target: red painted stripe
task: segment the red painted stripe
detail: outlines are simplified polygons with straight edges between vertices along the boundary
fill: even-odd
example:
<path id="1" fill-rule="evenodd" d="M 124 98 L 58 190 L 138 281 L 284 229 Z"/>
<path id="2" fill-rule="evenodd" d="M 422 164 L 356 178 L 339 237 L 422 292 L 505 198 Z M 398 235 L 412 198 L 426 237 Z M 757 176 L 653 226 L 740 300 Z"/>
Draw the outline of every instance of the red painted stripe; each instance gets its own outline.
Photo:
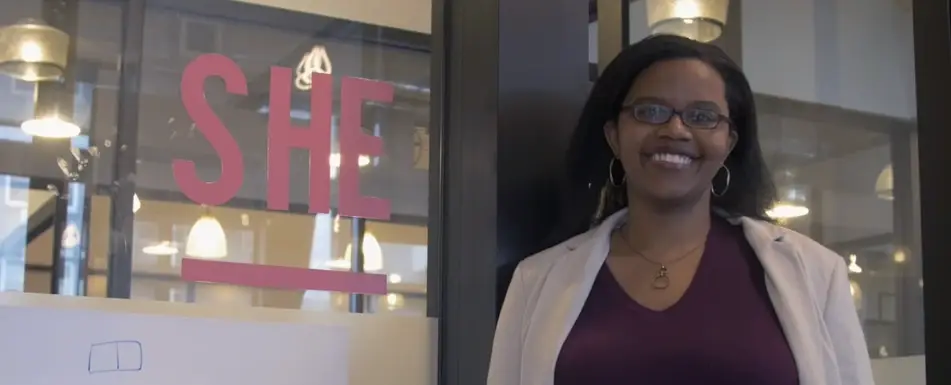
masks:
<path id="1" fill-rule="evenodd" d="M 240 263 L 190 258 L 184 258 L 182 262 L 182 277 L 184 281 L 218 283 L 263 288 L 269 288 L 293 290 L 314 290 L 383 295 L 387 294 L 387 275 L 348 272 Z"/>

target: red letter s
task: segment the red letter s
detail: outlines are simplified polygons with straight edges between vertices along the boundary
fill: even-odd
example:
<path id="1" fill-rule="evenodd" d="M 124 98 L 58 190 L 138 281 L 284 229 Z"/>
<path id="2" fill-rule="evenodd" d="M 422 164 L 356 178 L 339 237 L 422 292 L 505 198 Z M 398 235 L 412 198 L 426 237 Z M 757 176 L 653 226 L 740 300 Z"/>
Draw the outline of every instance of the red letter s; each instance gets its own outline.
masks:
<path id="1" fill-rule="evenodd" d="M 239 66 L 228 57 L 218 54 L 206 54 L 200 56 L 188 64 L 183 73 L 181 84 L 182 102 L 189 116 L 211 145 L 221 160 L 221 176 L 217 182 L 205 182 L 198 177 L 195 163 L 187 160 L 175 159 L 172 165 L 174 179 L 187 197 L 197 203 L 208 205 L 219 205 L 227 202 L 237 194 L 243 183 L 244 172 L 242 155 L 237 142 L 214 112 L 205 98 L 204 83 L 208 77 L 217 76 L 222 78 L 229 94 L 248 95 L 246 78 Z"/>

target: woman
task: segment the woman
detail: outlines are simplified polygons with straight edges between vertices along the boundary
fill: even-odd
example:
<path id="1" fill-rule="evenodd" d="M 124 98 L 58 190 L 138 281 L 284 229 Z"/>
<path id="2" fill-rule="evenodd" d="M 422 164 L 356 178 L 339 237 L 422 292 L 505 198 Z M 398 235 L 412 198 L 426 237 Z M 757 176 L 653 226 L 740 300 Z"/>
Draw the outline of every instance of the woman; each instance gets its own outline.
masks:
<path id="1" fill-rule="evenodd" d="M 809 238 L 771 223 L 765 213 L 774 200 L 774 190 L 759 147 L 752 90 L 740 69 L 719 48 L 679 37 L 655 35 L 627 48 L 610 64 L 592 90 L 575 133 L 568 160 L 572 198 L 562 243 L 523 261 L 516 270 L 500 315 L 491 362 L 488 385 L 698 384 L 831 385 L 872 385 L 873 381 L 863 333 L 851 296 L 845 260 Z"/>

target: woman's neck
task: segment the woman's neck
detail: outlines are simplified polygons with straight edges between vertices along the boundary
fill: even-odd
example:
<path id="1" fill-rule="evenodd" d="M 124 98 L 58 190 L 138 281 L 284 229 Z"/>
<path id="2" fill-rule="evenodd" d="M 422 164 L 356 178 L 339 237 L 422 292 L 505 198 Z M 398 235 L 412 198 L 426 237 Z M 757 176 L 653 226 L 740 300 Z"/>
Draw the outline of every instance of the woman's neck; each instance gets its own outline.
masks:
<path id="1" fill-rule="evenodd" d="M 683 207 L 676 209 L 658 209 L 656 205 L 641 201 L 630 200 L 629 209 L 627 215 L 627 223 L 623 230 L 628 241 L 638 252 L 662 255 L 674 251 L 692 248 L 705 241 L 711 225 L 711 217 L 709 196 L 688 207 Z"/>

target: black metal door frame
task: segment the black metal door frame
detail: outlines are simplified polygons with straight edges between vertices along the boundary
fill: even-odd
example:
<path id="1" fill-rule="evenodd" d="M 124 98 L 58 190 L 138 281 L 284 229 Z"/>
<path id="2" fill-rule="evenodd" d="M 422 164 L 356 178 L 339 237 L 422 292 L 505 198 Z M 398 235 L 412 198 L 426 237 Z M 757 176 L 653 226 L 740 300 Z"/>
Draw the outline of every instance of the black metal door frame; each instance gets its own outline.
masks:
<path id="1" fill-rule="evenodd" d="M 433 5 L 432 125 L 431 148 L 440 149 L 431 160 L 431 185 L 429 219 L 430 245 L 428 299 L 430 316 L 438 317 L 438 385 L 485 385 L 496 318 L 497 295 L 507 284 L 507 271 L 516 261 L 541 249 L 557 211 L 556 186 L 562 181 L 564 152 L 588 90 L 588 3 L 576 0 L 434 0 Z"/>
<path id="2" fill-rule="evenodd" d="M 951 357 L 951 330 L 947 327 L 951 322 L 951 312 L 947 302 L 946 293 L 951 292 L 951 280 L 946 279 L 951 272 L 951 245 L 946 234 L 951 227 L 951 182 L 947 170 L 951 160 L 951 152 L 947 149 L 951 140 L 951 132 L 947 124 L 948 95 L 951 89 L 951 9 L 947 1 L 913 0 L 915 65 L 918 129 L 918 171 L 920 178 L 921 247 L 924 285 L 926 376 L 927 382 L 933 384 L 951 383 L 951 365 L 947 365 Z"/>

